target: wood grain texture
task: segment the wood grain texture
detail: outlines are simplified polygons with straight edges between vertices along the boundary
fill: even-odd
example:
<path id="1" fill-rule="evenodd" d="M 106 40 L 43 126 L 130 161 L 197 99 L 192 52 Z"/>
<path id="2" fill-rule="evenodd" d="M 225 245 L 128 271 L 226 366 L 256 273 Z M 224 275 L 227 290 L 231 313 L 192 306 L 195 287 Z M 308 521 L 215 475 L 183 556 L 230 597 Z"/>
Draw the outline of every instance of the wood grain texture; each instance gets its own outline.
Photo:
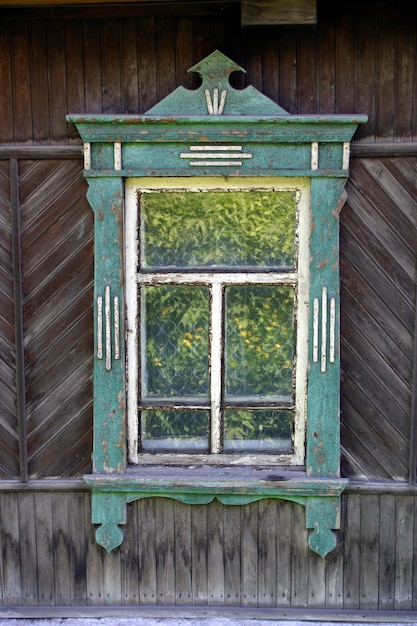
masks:
<path id="1" fill-rule="evenodd" d="M 255 503 L 246 507 L 227 507 L 215 502 L 208 505 L 187 505 L 164 499 L 144 499 L 131 504 L 125 542 L 114 554 L 107 554 L 94 542 L 94 529 L 90 523 L 90 494 L 81 492 L 41 493 L 0 493 L 0 539 L 4 556 L 0 570 L 0 597 L 3 606 L 104 606 L 108 604 L 130 606 L 177 606 L 179 610 L 193 606 L 288 608 L 347 610 L 412 610 L 415 573 L 415 525 L 416 495 L 343 495 L 342 529 L 335 552 L 324 560 L 310 553 L 306 542 L 303 506 L 283 501 Z M 197 535 L 207 549 L 209 561 L 192 558 Z M 192 578 L 204 579 L 208 571 L 208 601 L 193 585 Z M 273 579 L 269 581 L 263 576 L 265 557 L 262 546 L 268 536 L 268 571 Z M 209 523 L 196 527 L 195 521 L 207 516 Z M 240 578 L 240 572 L 248 574 L 248 579 Z M 216 562 L 211 561 L 211 554 L 217 554 Z M 209 569 L 219 574 L 215 580 Z M 277 541 L 273 539 L 275 528 Z"/>
<path id="2" fill-rule="evenodd" d="M 91 432 L 91 344 L 92 328 L 91 313 L 92 291 L 92 214 L 85 198 L 86 185 L 81 175 L 79 161 L 48 160 L 44 161 L 21 161 L 20 166 L 20 201 L 22 221 L 22 255 L 24 304 L 25 351 L 27 378 L 28 446 L 31 476 L 79 474 L 90 468 Z"/>
<path id="3" fill-rule="evenodd" d="M 406 479 L 408 470 L 412 389 L 417 243 L 417 207 L 415 191 L 415 175 L 417 171 L 417 160 L 413 158 L 396 159 L 382 158 L 378 159 L 353 159 L 348 187 L 348 202 L 341 217 L 341 265 L 342 287 L 341 293 L 342 311 L 341 325 L 342 345 L 342 465 L 346 475 L 373 478 Z"/>
<path id="4" fill-rule="evenodd" d="M 19 452 L 18 429 L 16 407 L 17 398 L 16 377 L 15 320 L 13 244 L 10 186 L 10 170 L 9 161 L 0 161 L 0 477 L 5 478 L 14 478 L 19 476 Z"/>
<path id="5" fill-rule="evenodd" d="M 180 84 L 190 87 L 199 79 L 188 76 L 186 70 L 217 48 L 247 69 L 247 76 L 235 78 L 241 87 L 245 81 L 258 87 L 290 113 L 365 113 L 370 121 L 358 129 L 355 139 L 375 141 L 415 141 L 417 132 L 415 119 L 417 62 L 415 51 L 417 26 L 415 3 L 398 0 L 394 3 L 380 0 L 370 3 L 357 2 L 319 5 L 318 28 L 302 26 L 260 26 L 247 37 L 235 4 L 226 5 L 214 15 L 206 6 L 206 14 L 193 15 L 196 3 L 189 3 L 170 13 L 168 4 L 162 16 L 154 4 L 154 13 L 138 5 L 118 9 L 98 9 L 73 7 L 54 11 L 22 9 L 18 12 L 0 8 L 1 108 L 7 122 L 0 127 L 0 142 L 59 144 L 79 142 L 75 129 L 65 123 L 65 114 L 78 112 L 143 113 Z"/>

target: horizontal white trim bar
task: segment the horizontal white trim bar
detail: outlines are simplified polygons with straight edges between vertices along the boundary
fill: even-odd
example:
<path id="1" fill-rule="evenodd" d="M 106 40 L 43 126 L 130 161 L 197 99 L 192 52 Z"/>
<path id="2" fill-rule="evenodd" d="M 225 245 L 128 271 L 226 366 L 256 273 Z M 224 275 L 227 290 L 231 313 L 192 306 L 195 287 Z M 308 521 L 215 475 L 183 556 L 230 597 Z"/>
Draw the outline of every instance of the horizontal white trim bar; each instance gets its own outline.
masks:
<path id="1" fill-rule="evenodd" d="M 278 273 L 274 272 L 262 273 L 248 273 L 244 272 L 234 273 L 207 273 L 199 272 L 187 273 L 174 272 L 170 273 L 138 274 L 138 283 L 146 285 L 165 284 L 205 284 L 209 285 L 220 284 L 229 284 L 233 285 L 248 284 L 260 284 L 295 285 L 297 282 L 297 276 L 296 272 L 292 272 Z"/>

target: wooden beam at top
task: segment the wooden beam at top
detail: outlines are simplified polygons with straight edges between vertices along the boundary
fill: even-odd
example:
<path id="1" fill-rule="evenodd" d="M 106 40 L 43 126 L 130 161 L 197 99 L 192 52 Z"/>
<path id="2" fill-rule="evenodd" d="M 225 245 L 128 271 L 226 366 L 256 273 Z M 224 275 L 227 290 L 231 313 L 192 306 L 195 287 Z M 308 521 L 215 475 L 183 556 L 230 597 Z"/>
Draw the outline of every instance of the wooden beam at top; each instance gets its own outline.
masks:
<path id="1" fill-rule="evenodd" d="M 316 24 L 317 20 L 317 13 L 316 0 L 241 0 L 241 14 L 242 26 L 263 25 L 290 24 Z"/>

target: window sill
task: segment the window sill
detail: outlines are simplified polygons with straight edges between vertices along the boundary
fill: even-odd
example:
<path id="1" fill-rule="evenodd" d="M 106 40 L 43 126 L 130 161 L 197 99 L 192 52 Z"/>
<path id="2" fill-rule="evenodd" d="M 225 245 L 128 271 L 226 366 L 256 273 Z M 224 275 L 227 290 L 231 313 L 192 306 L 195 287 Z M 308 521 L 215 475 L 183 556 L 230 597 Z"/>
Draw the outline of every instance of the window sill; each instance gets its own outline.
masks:
<path id="1" fill-rule="evenodd" d="M 339 496 L 348 483 L 347 479 L 309 477 L 302 468 L 290 468 L 286 467 L 274 468 L 262 468 L 242 466 L 233 467 L 215 466 L 186 466 L 188 467 L 147 465 L 128 469 L 124 474 L 94 474 L 85 476 L 84 480 L 93 491 L 124 493 L 129 501 L 143 497 L 160 496 L 192 501 L 193 496 L 204 495 L 219 499 L 224 496 L 237 497 L 241 500 L 247 499 L 245 503 L 266 497 L 274 497 L 298 500 L 312 496 Z"/>
<path id="2" fill-rule="evenodd" d="M 289 500 L 304 506 L 306 510 L 306 528 L 314 529 L 309 538 L 310 548 L 323 557 L 336 547 L 337 539 L 332 529 L 339 529 L 340 495 L 349 481 L 340 478 L 308 477 L 302 468 L 271 468 L 208 466 L 147 466 L 128 468 L 124 474 L 95 474 L 83 476 L 85 481 L 92 491 L 92 523 L 100 525 L 96 532 L 96 541 L 110 552 L 123 542 L 123 533 L 119 526 L 126 523 L 126 508 L 128 503 L 142 498 L 159 497 L 174 499 L 187 504 L 207 504 L 216 499 L 224 505 L 245 505 L 264 499 L 282 499 Z"/>

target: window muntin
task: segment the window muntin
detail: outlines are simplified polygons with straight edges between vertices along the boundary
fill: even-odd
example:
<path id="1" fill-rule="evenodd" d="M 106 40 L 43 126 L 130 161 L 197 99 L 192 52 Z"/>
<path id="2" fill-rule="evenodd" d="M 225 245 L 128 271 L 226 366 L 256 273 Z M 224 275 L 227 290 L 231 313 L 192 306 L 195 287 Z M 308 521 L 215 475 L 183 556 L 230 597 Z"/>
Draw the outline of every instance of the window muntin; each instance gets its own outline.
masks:
<path id="1" fill-rule="evenodd" d="M 302 180 L 252 179 L 234 181 L 223 179 L 199 179 L 188 183 L 182 179 L 147 180 L 132 179 L 126 183 L 126 271 L 129 452 L 131 462 L 136 463 L 147 452 L 212 454 L 219 460 L 222 455 L 255 455 L 262 462 L 290 461 L 296 464 L 303 464 L 307 357 L 308 247 L 308 184 Z M 256 220 L 265 205 L 258 238 L 245 238 L 247 229 L 256 230 Z M 190 245 L 187 233 L 200 233 L 201 246 Z M 220 235 L 216 232 L 214 206 L 220 214 Z M 296 352 L 297 344 L 305 348 Z M 277 233 L 282 219 L 282 232 Z"/>

